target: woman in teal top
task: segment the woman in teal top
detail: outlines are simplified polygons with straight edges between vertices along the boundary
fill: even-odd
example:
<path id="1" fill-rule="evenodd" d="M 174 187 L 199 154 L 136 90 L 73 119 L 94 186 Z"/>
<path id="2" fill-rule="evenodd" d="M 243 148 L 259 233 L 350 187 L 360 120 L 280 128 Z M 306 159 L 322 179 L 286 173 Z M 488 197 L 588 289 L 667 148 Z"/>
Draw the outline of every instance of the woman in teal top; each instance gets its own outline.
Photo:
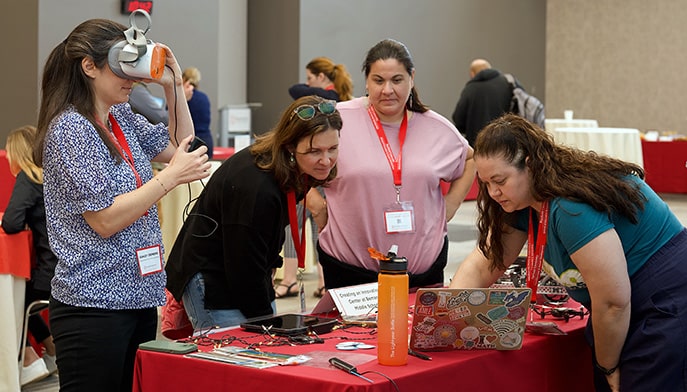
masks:
<path id="1" fill-rule="evenodd" d="M 543 252 L 543 269 L 567 289 L 570 295 L 590 310 L 587 338 L 593 347 L 596 391 L 687 391 L 687 286 L 683 283 L 687 272 L 687 231 L 667 206 L 643 180 L 644 172 L 640 166 L 597 154 L 555 144 L 550 134 L 518 116 L 507 114 L 487 125 L 479 134 L 475 148 L 475 158 L 480 184 L 478 200 L 478 246 L 462 263 L 452 279 L 451 287 L 485 287 L 493 283 L 518 256 L 529 237 L 528 256 L 533 259 Z"/>

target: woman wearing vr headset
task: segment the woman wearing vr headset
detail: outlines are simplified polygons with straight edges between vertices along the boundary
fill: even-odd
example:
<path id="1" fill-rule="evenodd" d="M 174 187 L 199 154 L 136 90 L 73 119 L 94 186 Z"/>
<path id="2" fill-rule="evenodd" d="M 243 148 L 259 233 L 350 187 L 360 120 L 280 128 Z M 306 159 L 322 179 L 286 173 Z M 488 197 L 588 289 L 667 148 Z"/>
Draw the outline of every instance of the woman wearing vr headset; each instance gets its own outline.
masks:
<path id="1" fill-rule="evenodd" d="M 126 26 L 109 20 L 95 19 L 81 23 L 50 53 L 44 68 L 37 140 L 34 152 L 36 163 L 44 168 L 44 191 L 49 241 L 58 261 L 51 287 L 50 322 L 56 348 L 61 391 L 131 391 L 135 354 L 139 343 L 155 339 L 157 328 L 157 307 L 164 304 L 166 276 L 162 264 L 162 239 L 156 203 L 175 186 L 208 177 L 210 167 L 203 147 L 191 152 L 187 150 L 194 134 L 192 122 L 183 93 L 181 70 L 171 50 L 163 44 L 148 45 L 163 55 L 164 72 L 159 79 L 149 80 L 163 86 L 169 105 L 169 128 L 163 124 L 152 125 L 143 116 L 134 114 L 127 102 L 134 80 L 147 79 L 115 74 L 113 70 L 121 67 L 117 56 L 110 56 L 111 49 L 125 39 Z M 153 177 L 150 161 L 170 162 L 166 168 Z"/>
<path id="2" fill-rule="evenodd" d="M 167 287 L 177 301 L 182 301 L 194 329 L 207 331 L 213 328 L 238 325 L 249 318 L 272 315 L 275 311 L 275 291 L 272 285 L 273 271 L 282 265 L 281 250 L 285 240 L 285 227 L 291 223 L 297 227 L 296 204 L 311 187 L 324 186 L 336 176 L 339 137 L 342 121 L 334 102 L 315 96 L 307 96 L 294 101 L 283 113 L 277 125 L 248 148 L 242 150 L 225 161 L 215 172 L 196 202 L 180 231 L 166 264 L 168 279 Z M 297 252 L 304 252 L 304 230 L 295 239 Z"/>

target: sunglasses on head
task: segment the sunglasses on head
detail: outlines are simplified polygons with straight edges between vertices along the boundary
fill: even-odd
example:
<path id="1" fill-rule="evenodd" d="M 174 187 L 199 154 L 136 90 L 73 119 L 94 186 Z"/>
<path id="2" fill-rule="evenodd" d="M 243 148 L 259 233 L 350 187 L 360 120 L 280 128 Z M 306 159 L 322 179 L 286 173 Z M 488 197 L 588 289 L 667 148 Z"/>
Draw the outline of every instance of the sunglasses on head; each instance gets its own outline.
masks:
<path id="1" fill-rule="evenodd" d="M 319 110 L 322 114 L 326 115 L 330 115 L 336 111 L 336 101 L 327 100 L 319 103 L 316 105 L 302 105 L 294 109 L 294 113 L 302 120 L 306 121 L 311 119 L 315 117 L 317 110 Z"/>

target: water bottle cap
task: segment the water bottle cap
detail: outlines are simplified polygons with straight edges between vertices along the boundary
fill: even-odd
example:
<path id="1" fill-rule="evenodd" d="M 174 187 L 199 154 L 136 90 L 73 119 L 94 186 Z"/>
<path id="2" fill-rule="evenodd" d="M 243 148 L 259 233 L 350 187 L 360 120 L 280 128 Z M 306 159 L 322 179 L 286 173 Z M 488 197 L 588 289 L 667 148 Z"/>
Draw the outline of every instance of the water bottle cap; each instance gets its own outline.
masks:
<path id="1" fill-rule="evenodd" d="M 407 271 L 407 259 L 404 257 L 396 257 L 389 260 L 380 260 L 380 272 L 403 272 Z"/>

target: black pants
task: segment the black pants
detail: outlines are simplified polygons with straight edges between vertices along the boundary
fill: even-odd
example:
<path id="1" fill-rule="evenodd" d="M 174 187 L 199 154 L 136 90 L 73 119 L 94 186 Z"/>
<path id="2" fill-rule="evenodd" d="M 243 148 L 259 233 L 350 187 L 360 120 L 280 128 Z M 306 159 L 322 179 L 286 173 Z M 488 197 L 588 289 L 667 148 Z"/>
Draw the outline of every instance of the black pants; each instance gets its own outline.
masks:
<path id="1" fill-rule="evenodd" d="M 344 263 L 325 253 L 318 244 L 317 248 L 320 264 L 322 265 L 326 288 L 330 289 L 376 282 L 378 278 L 378 272 L 362 268 Z M 443 246 L 436 260 L 428 270 L 420 274 L 409 274 L 409 288 L 444 286 L 444 269 L 447 265 L 448 249 L 448 238 L 445 237 Z"/>
<path id="2" fill-rule="evenodd" d="M 156 338 L 157 322 L 157 313 L 155 308 L 128 310 L 111 310 L 70 306 L 50 298 L 50 322 L 57 355 L 57 363 L 59 370 L 60 391 L 65 392 L 73 391 L 77 392 L 88 391 L 132 391 L 133 375 L 135 355 L 139 344 Z"/>
<path id="3" fill-rule="evenodd" d="M 49 328 L 40 314 L 35 314 L 29 317 L 28 326 L 29 331 L 36 341 L 39 343 L 48 338 L 51 334 Z M 37 300 L 48 300 L 50 296 L 49 291 L 39 290 L 35 288 L 32 280 L 29 280 L 25 286 L 25 301 L 24 310 L 26 310 L 31 303 Z M 27 340 L 27 347 L 29 344 L 29 340 Z"/>

